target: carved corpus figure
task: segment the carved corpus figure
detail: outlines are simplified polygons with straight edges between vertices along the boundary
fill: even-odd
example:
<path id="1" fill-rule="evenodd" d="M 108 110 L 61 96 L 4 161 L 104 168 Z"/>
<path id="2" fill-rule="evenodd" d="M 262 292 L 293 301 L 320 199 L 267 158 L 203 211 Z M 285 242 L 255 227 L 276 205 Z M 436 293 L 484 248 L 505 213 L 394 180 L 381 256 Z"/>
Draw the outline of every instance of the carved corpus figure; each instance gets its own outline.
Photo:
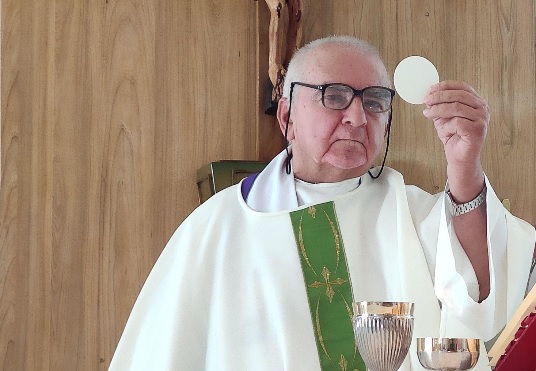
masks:
<path id="1" fill-rule="evenodd" d="M 270 10 L 271 15 L 269 31 L 269 76 L 273 86 L 272 97 L 272 102 L 278 102 L 282 95 L 283 85 L 286 69 L 289 61 L 293 54 L 302 45 L 302 25 L 301 21 L 302 13 L 302 0 L 265 0 Z"/>

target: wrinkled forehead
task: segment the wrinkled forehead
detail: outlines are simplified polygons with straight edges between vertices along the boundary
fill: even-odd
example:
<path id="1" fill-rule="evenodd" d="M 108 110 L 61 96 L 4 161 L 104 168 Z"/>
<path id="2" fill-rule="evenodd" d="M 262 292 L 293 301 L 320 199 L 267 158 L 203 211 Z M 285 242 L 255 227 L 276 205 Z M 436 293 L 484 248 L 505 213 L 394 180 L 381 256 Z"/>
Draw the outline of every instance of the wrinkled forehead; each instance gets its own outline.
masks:
<path id="1" fill-rule="evenodd" d="M 386 68 L 381 59 L 377 55 L 357 50 L 348 46 L 337 44 L 326 44 L 311 50 L 306 59 L 306 65 L 304 71 L 305 76 L 307 79 L 316 83 L 339 82 L 345 83 L 359 88 L 376 85 L 391 87 L 391 83 Z"/>

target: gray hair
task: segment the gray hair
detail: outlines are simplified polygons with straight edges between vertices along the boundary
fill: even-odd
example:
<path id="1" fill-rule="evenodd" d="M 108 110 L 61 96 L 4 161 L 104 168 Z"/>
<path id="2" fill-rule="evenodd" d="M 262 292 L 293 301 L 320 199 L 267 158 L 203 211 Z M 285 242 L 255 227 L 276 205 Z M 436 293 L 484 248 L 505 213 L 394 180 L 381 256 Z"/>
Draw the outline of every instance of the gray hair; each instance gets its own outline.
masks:
<path id="1" fill-rule="evenodd" d="M 292 57 L 289 63 L 286 74 L 283 89 L 283 97 L 289 98 L 290 94 L 290 86 L 292 82 L 301 81 L 304 79 L 307 68 L 307 63 L 310 52 L 323 45 L 330 44 L 338 45 L 352 49 L 359 53 L 371 55 L 377 58 L 380 66 L 384 71 L 387 81 L 384 81 L 391 87 L 391 82 L 384 63 L 377 49 L 367 42 L 352 36 L 341 35 L 343 36 L 330 36 L 314 40 L 308 43 L 296 51 Z"/>

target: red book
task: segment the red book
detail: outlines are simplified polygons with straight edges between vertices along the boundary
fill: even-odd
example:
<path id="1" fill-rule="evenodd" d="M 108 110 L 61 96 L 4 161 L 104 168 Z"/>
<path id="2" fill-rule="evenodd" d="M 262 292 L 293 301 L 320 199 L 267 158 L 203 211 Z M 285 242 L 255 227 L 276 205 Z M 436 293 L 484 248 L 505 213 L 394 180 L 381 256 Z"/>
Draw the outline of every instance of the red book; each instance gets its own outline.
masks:
<path id="1" fill-rule="evenodd" d="M 495 371 L 536 371 L 536 285 L 526 297 L 511 319 L 487 355 L 491 358 L 490 365 L 495 367 Z"/>

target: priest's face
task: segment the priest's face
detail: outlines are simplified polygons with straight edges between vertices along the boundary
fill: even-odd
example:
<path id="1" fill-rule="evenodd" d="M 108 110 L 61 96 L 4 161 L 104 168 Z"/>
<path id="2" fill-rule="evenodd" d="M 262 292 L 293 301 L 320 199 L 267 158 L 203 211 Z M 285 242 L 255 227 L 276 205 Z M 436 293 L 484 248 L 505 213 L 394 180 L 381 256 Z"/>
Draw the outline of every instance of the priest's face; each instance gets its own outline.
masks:
<path id="1" fill-rule="evenodd" d="M 311 182 L 334 182 L 359 176 L 367 172 L 379 154 L 383 152 L 383 145 L 386 135 L 389 112 L 375 113 L 364 110 L 361 96 L 355 96 L 348 108 L 339 110 L 326 108 L 322 101 L 322 91 L 313 88 L 294 85 L 287 139 L 292 143 L 292 164 L 296 178 Z M 339 83 L 348 85 L 356 89 L 362 89 L 369 86 L 386 86 L 388 79 L 381 61 L 376 57 L 333 44 L 325 44 L 310 52 L 302 83 L 321 85 L 329 83 Z M 285 111 L 288 115 L 288 99 L 283 99 L 278 114 L 279 123 L 286 123 Z"/>

